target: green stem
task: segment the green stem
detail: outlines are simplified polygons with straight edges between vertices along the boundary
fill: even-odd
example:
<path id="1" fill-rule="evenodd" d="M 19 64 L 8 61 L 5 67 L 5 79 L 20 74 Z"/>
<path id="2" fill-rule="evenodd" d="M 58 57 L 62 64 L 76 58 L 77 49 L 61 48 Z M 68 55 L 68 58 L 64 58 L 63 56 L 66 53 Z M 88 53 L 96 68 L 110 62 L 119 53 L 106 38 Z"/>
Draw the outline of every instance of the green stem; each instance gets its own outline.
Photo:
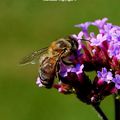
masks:
<path id="1" fill-rule="evenodd" d="M 115 110 L 115 120 L 120 120 L 120 100 L 118 99 L 116 99 L 116 94 L 114 97 Z"/>
<path id="2" fill-rule="evenodd" d="M 102 110 L 99 105 L 93 105 L 93 107 L 98 114 L 101 119 L 102 120 L 108 120 L 108 119 Z"/>

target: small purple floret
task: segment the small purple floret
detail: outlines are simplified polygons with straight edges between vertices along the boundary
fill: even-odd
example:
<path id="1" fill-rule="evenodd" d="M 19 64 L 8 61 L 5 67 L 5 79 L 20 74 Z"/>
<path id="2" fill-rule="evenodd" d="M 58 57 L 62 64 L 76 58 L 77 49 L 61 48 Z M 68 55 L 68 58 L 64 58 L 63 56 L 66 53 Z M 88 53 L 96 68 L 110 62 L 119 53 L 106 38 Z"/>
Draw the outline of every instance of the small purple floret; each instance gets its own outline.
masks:
<path id="1" fill-rule="evenodd" d="M 99 74 L 97 74 L 98 78 L 108 83 L 111 82 L 112 78 L 113 80 L 112 74 L 113 73 L 109 71 L 108 72 L 106 68 L 102 68 L 102 69 L 101 73 L 100 71 L 96 72 Z"/>
<path id="2" fill-rule="evenodd" d="M 98 34 L 96 38 L 91 38 L 90 42 L 91 40 L 91 46 L 99 46 L 103 43 L 102 42 L 106 40 L 106 36 L 105 35 L 103 36 L 102 34 Z"/>
<path id="3" fill-rule="evenodd" d="M 82 73 L 83 71 L 84 65 L 82 64 L 83 65 L 77 64 L 74 66 L 66 66 L 65 64 L 61 63 L 59 73 L 62 77 L 66 77 L 70 71 L 71 72 L 78 74 L 77 75 Z"/>
<path id="4" fill-rule="evenodd" d="M 112 80 L 115 84 L 115 87 L 118 89 L 120 89 L 120 75 L 118 74 L 116 74 L 114 79 Z"/>
<path id="5" fill-rule="evenodd" d="M 75 25 L 75 27 L 79 27 L 80 28 L 84 31 L 88 30 L 88 27 L 93 23 L 89 22 L 86 22 L 81 24 Z"/>
<path id="6" fill-rule="evenodd" d="M 78 27 L 82 29 L 82 33 L 83 32 L 85 37 L 88 38 L 89 38 L 88 27 L 93 23 L 90 22 L 86 22 L 81 24 L 75 25 L 75 27 Z"/>
<path id="7" fill-rule="evenodd" d="M 96 26 L 100 29 L 102 29 L 104 25 L 105 25 L 107 20 L 109 19 L 107 18 L 103 18 L 102 20 L 98 19 L 100 20 L 94 20 L 96 21 L 91 24 L 95 26 Z"/>

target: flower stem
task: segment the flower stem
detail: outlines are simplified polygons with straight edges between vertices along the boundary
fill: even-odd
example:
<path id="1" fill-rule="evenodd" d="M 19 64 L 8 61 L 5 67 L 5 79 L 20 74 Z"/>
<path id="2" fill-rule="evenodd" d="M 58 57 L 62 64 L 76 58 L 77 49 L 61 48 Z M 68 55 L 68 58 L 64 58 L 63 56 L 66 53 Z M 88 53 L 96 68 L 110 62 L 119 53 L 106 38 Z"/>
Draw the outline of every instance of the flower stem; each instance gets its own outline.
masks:
<path id="1" fill-rule="evenodd" d="M 116 94 L 114 97 L 115 109 L 115 120 L 120 120 L 120 100 L 118 99 L 116 99 Z"/>
<path id="2" fill-rule="evenodd" d="M 108 120 L 108 119 L 102 110 L 99 105 L 93 105 L 94 108 L 98 114 L 101 119 L 102 120 Z"/>

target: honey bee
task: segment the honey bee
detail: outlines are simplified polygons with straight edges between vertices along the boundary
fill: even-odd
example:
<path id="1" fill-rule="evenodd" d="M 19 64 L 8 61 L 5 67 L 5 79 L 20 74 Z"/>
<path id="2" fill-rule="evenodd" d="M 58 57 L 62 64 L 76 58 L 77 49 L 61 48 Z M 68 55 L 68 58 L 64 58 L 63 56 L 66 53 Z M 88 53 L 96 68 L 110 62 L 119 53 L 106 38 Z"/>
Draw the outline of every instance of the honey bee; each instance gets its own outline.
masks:
<path id="1" fill-rule="evenodd" d="M 22 59 L 23 60 L 19 63 L 22 64 L 26 64 L 33 63 L 33 62 L 35 59 L 39 59 L 39 65 L 40 63 L 39 72 L 39 76 L 41 80 L 42 84 L 46 86 L 46 88 L 51 88 L 55 77 L 56 77 L 59 69 L 59 62 L 61 61 L 65 63 L 66 64 L 71 64 L 70 61 L 67 60 L 67 58 L 74 50 L 78 49 L 78 44 L 76 40 L 76 39 L 71 36 L 67 37 L 69 38 L 61 38 L 51 43 L 51 45 L 49 47 L 43 48 L 39 50 L 34 52 Z"/>

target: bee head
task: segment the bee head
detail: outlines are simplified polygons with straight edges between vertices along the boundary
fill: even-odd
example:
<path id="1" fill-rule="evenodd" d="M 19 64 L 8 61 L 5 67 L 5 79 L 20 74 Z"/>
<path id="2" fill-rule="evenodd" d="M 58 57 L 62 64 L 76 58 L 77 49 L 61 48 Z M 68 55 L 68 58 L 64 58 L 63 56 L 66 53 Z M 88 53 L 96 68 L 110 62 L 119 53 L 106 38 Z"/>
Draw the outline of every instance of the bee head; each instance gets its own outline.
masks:
<path id="1" fill-rule="evenodd" d="M 53 42 L 50 47 L 52 52 L 52 54 L 58 55 L 56 54 L 62 54 L 69 53 L 71 48 L 71 44 L 64 38 L 62 38 L 58 39 L 58 40 Z"/>
<path id="2" fill-rule="evenodd" d="M 79 45 L 78 44 L 77 39 L 75 38 L 71 35 L 70 35 L 68 40 L 70 43 L 72 47 L 71 48 L 72 52 L 74 50 L 77 50 Z"/>

